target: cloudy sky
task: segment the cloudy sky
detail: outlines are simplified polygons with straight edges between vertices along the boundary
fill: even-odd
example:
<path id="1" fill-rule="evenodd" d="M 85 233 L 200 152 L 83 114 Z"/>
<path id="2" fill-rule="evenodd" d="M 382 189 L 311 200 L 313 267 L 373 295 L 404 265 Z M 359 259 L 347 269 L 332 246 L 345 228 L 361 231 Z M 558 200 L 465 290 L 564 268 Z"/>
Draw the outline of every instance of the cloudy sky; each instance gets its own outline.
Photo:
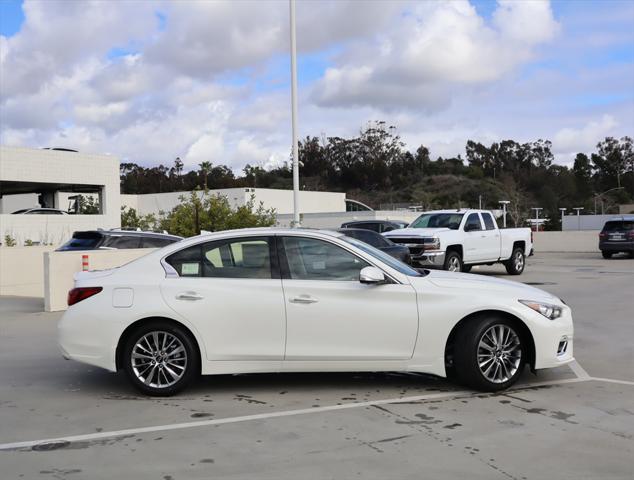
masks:
<path id="1" fill-rule="evenodd" d="M 524 141 L 551 139 L 558 163 L 568 164 L 577 151 L 589 152 L 603 136 L 634 135 L 634 0 L 493 1 L 489 0 L 420 1 L 297 0 L 297 17 L 300 135 L 353 136 L 369 121 L 383 120 L 395 126 L 412 151 L 424 143 L 435 156 L 460 155 L 468 138 L 487 143 L 506 138 Z M 0 0 L 0 85 L 1 93 L 0 142 L 7 145 L 69 147 L 88 152 L 112 154 L 143 165 L 170 164 L 179 155 L 189 169 L 206 159 L 239 170 L 247 163 L 269 166 L 288 159 L 290 148 L 290 97 L 288 1 L 124 0 Z"/>

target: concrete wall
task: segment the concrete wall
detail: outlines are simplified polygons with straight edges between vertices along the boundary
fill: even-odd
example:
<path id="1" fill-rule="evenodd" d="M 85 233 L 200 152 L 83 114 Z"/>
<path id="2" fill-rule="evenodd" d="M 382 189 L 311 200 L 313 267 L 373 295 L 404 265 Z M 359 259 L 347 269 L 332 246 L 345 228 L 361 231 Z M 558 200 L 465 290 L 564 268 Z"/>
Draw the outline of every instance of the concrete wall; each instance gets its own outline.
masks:
<path id="1" fill-rule="evenodd" d="M 0 247 L 0 295 L 4 295 L 38 297 L 44 297 L 43 278 L 43 259 L 44 253 L 52 251 L 55 247 L 47 246 L 45 247 L 33 246 L 31 247 Z"/>
<path id="2" fill-rule="evenodd" d="M 120 216 L 118 222 L 113 222 L 109 216 L 103 215 L 16 215 L 0 214 L 0 243 L 4 244 L 4 236 L 8 235 L 17 241 L 17 245 L 23 245 L 26 240 L 41 244 L 51 245 L 56 248 L 70 238 L 75 230 L 93 230 L 99 228 L 107 229 L 120 227 Z"/>
<path id="3" fill-rule="evenodd" d="M 619 213 L 622 214 L 634 214 L 634 204 L 623 204 L 619 205 Z"/>
<path id="4" fill-rule="evenodd" d="M 552 232 L 550 231 L 534 233 L 534 247 L 536 254 L 552 252 L 575 252 L 579 253 L 588 252 L 599 252 L 598 243 L 599 243 L 598 230 L 593 231 L 574 231 Z"/>
<path id="5" fill-rule="evenodd" d="M 7 235 L 14 237 L 19 244 L 26 240 L 49 243 L 56 245 L 68 239 L 74 230 L 101 228 L 107 229 L 120 227 L 119 159 L 111 156 L 15 147 L 0 146 L 0 182 L 20 182 L 26 184 L 46 184 L 47 190 L 59 185 L 59 192 L 68 192 L 68 186 L 96 186 L 101 188 L 102 215 L 14 215 L 0 214 L 0 241 Z M 59 204 L 54 206 L 65 210 L 68 206 L 67 194 L 52 195 Z"/>
<path id="6" fill-rule="evenodd" d="M 576 215 L 563 216 L 563 231 L 594 230 L 601 230 L 604 224 L 608 221 L 619 215 L 617 214 L 610 214 L 606 215 L 580 215 L 578 219 Z"/>
<path id="7" fill-rule="evenodd" d="M 266 189 L 260 188 L 231 188 L 208 191 L 212 194 L 225 196 L 233 208 L 245 205 L 253 195 L 256 208 L 261 201 L 267 209 L 274 208 L 278 214 L 293 214 L 293 190 Z M 131 195 L 125 194 L 121 196 L 121 204 L 135 209 L 139 215 L 153 214 L 158 215 L 160 211 L 168 212 L 181 203 L 180 197 L 189 197 L 191 192 L 183 191 L 181 192 L 172 192 L 151 194 Z M 301 211 L 306 213 L 327 212 L 345 212 L 346 208 L 345 201 L 345 193 L 331 192 L 300 191 L 299 200 Z M 202 196 L 202 192 L 197 192 L 198 196 Z"/>
<path id="8" fill-rule="evenodd" d="M 345 222 L 357 220 L 401 220 L 411 222 L 419 216 L 421 212 L 402 211 L 399 210 L 395 211 L 369 211 L 347 212 L 315 213 L 306 213 L 301 215 L 301 222 L 303 227 L 312 228 L 323 228 L 327 229 L 340 228 L 341 224 Z M 293 214 L 277 215 L 278 226 L 289 227 L 293 219 Z"/>
<path id="9" fill-rule="evenodd" d="M 82 254 L 87 254 L 89 258 L 89 270 L 102 270 L 121 266 L 156 249 L 122 249 L 120 250 L 105 250 L 58 252 L 48 252 L 44 254 L 43 267 L 43 284 L 45 311 L 58 311 L 67 309 L 67 292 L 74 287 L 74 274 L 82 270 Z"/>

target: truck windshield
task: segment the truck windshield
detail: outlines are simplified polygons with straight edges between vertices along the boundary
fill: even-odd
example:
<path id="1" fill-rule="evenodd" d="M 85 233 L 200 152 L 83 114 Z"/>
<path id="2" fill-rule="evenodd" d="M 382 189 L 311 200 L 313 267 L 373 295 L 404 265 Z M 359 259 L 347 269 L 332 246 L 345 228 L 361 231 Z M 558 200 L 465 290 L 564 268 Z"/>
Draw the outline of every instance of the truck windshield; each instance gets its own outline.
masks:
<path id="1" fill-rule="evenodd" d="M 460 213 L 426 213 L 417 218 L 408 228 L 447 228 L 453 230 L 458 230 L 459 227 L 464 214 Z"/>

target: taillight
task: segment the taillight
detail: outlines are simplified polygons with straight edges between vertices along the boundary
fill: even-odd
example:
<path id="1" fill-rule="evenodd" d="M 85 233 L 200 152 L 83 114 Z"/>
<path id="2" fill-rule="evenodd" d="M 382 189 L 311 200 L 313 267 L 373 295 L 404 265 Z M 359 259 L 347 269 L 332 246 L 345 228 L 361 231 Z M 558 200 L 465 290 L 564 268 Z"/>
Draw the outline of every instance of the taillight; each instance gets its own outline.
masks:
<path id="1" fill-rule="evenodd" d="M 607 235 L 608 234 L 604 232 L 600 232 L 599 235 L 600 238 L 605 238 Z"/>
<path id="2" fill-rule="evenodd" d="M 634 240 L 634 230 L 628 232 L 629 239 L 630 239 Z"/>
<path id="3" fill-rule="evenodd" d="M 67 302 L 68 306 L 71 306 L 83 300 L 95 295 L 104 289 L 101 287 L 80 287 L 71 289 L 68 293 Z"/>

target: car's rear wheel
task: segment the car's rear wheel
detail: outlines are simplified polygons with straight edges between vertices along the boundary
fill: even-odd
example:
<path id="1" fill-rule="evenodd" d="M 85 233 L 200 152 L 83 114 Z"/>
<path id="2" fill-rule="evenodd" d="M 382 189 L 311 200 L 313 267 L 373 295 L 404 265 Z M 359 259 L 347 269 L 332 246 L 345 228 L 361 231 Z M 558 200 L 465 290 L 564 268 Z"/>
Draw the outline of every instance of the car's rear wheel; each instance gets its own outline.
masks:
<path id="1" fill-rule="evenodd" d="M 610 259 L 612 257 L 613 253 L 608 251 L 603 251 L 601 252 L 604 259 Z"/>
<path id="2" fill-rule="evenodd" d="M 186 330 L 169 322 L 158 321 L 142 326 L 127 337 L 123 352 L 123 364 L 125 372 L 133 385 L 144 393 L 155 396 L 170 396 L 182 390 L 199 372 L 199 360 L 194 341 Z"/>
<path id="3" fill-rule="evenodd" d="M 525 267 L 525 255 L 523 249 L 517 246 L 513 251 L 509 260 L 504 263 L 507 273 L 511 275 L 520 275 L 523 271 Z"/>
<path id="4" fill-rule="evenodd" d="M 487 391 L 497 391 L 505 389 L 514 384 L 522 373 L 526 360 L 526 348 L 520 332 L 515 323 L 502 316 L 493 315 L 480 317 L 469 322 L 458 332 L 455 343 L 453 357 L 454 366 L 457 377 L 461 383 L 478 390 Z"/>
<path id="5" fill-rule="evenodd" d="M 455 272 L 461 272 L 463 268 L 463 264 L 462 259 L 459 253 L 455 251 L 449 251 L 446 255 L 444 265 L 444 270 Z"/>

